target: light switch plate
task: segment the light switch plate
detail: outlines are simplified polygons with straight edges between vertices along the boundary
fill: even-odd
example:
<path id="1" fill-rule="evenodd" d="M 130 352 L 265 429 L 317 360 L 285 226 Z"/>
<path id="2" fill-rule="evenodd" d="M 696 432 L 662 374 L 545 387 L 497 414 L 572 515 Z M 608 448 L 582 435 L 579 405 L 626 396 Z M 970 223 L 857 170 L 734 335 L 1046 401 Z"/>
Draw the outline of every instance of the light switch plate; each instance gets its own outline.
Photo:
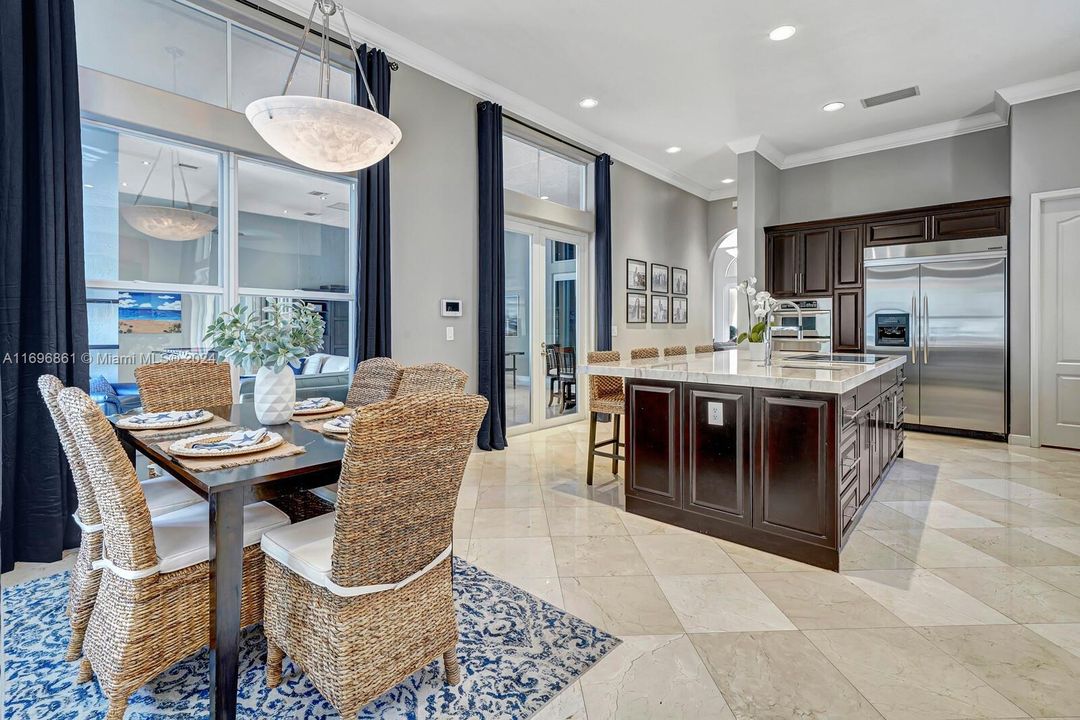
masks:
<path id="1" fill-rule="evenodd" d="M 618 329 L 616 325 L 612 325 L 611 330 L 611 334 L 614 338 L 618 336 Z"/>
<path id="2" fill-rule="evenodd" d="M 447 326 L 445 330 L 446 340 L 449 341 L 454 341 L 454 326 Z"/>
<path id="3" fill-rule="evenodd" d="M 723 426 L 724 424 L 724 404 L 720 402 L 707 402 L 708 414 L 708 425 Z"/>

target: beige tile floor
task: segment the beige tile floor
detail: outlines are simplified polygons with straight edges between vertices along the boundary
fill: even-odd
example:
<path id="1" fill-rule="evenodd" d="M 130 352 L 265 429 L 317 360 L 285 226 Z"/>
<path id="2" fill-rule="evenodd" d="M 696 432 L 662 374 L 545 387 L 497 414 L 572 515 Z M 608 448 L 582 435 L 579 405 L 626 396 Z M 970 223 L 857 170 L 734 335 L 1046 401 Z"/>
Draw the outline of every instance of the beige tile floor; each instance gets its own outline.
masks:
<path id="1" fill-rule="evenodd" d="M 580 423 L 512 439 L 504 453 L 475 453 L 469 461 L 455 519 L 456 554 L 621 637 L 624 642 L 536 716 L 537 720 L 631 718 L 922 718 L 1080 718 L 1080 453 L 909 433 L 905 458 L 895 467 L 842 554 L 842 572 L 836 574 L 624 513 L 622 483 L 599 458 L 596 486 L 585 486 L 587 425 Z M 22 566 L 2 577 L 5 584 L 57 570 L 54 566 Z"/>

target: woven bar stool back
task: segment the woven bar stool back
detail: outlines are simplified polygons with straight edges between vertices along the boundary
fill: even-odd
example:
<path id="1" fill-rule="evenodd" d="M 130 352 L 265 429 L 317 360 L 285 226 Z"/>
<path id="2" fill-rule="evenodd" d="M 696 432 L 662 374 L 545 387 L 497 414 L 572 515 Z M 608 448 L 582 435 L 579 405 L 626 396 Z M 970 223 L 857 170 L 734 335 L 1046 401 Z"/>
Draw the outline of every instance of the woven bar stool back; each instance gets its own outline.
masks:
<path id="1" fill-rule="evenodd" d="M 230 365 L 210 360 L 190 359 L 179 359 L 139 366 L 134 370 L 143 409 L 148 412 L 184 411 L 229 406 L 233 404 L 233 398 Z"/>
<path id="2" fill-rule="evenodd" d="M 655 347 L 640 347 L 631 349 L 631 360 L 652 359 L 660 358 L 659 349 Z"/>
<path id="3" fill-rule="evenodd" d="M 678 346 L 669 346 L 664 348 L 664 357 L 679 356 L 683 356 L 687 355 L 687 347 L 683 344 Z"/>
<path id="4" fill-rule="evenodd" d="M 468 377 L 467 373 L 450 365 L 442 363 L 430 363 L 404 367 L 395 397 L 404 396 L 421 393 L 463 393 Z"/>
<path id="5" fill-rule="evenodd" d="M 347 395 L 346 404 L 351 407 L 360 407 L 387 400 L 395 396 L 402 376 L 403 367 L 392 359 L 384 356 L 361 361 L 357 366 Z"/>
<path id="6" fill-rule="evenodd" d="M 716 351 L 712 343 L 708 344 L 701 344 L 695 346 L 695 353 L 701 354 L 706 353 L 711 353 Z"/>
<path id="7" fill-rule="evenodd" d="M 624 402 L 624 386 L 622 377 L 598 375 L 590 372 L 589 377 L 590 408 L 589 427 L 589 453 L 587 473 L 587 485 L 593 485 L 594 458 L 598 456 L 612 460 L 612 473 L 617 474 L 619 460 L 625 458 L 618 453 L 621 445 L 620 430 L 620 421 L 625 409 Z M 596 442 L 596 428 L 600 413 L 612 415 L 613 431 L 612 439 Z M 594 351 L 587 354 L 587 364 L 605 362 L 618 362 L 621 358 L 619 351 Z M 613 446 L 612 453 L 600 451 L 600 447 Z"/>

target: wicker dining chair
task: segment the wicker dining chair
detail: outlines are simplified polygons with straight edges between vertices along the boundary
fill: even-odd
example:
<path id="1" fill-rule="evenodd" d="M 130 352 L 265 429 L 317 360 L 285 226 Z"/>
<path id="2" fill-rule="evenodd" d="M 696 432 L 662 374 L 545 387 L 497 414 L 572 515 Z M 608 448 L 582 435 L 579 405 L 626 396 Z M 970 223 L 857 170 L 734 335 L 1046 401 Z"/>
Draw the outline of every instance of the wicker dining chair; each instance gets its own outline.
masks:
<path id="1" fill-rule="evenodd" d="M 664 357 L 681 356 L 687 355 L 687 347 L 684 345 L 679 345 L 677 346 L 671 346 L 665 347 L 663 353 Z"/>
<path id="2" fill-rule="evenodd" d="M 399 385 L 394 397 L 398 397 L 421 393 L 463 393 L 468 377 L 467 373 L 450 365 L 442 363 L 427 363 L 403 368 Z"/>
<path id="3" fill-rule="evenodd" d="M 652 359 L 656 359 L 660 357 L 659 349 L 655 347 L 640 347 L 631 349 L 631 360 Z"/>
<path id="4" fill-rule="evenodd" d="M 100 513 L 106 555 L 95 563 L 102 572 L 97 597 L 86 629 L 79 683 L 96 677 L 109 704 L 106 720 L 122 720 L 129 697 L 148 681 L 209 642 L 209 503 L 203 502 L 152 519 L 134 469 L 104 414 L 84 391 L 70 387 L 59 391 L 58 402 L 82 456 Z M 287 515 L 261 501 L 244 507 L 243 589 L 241 595 L 241 621 L 244 626 L 262 621 L 263 556 L 257 544 L 263 532 L 289 523 Z"/>
<path id="5" fill-rule="evenodd" d="M 346 400 L 346 405 L 355 408 L 386 400 L 393 397 L 397 392 L 402 375 L 403 367 L 392 359 L 387 357 L 375 357 L 361 362 L 357 365 Z"/>
<path id="6" fill-rule="evenodd" d="M 93 567 L 93 562 L 102 559 L 102 529 L 101 516 L 85 464 L 66 418 L 58 405 L 58 395 L 65 385 L 53 375 L 44 374 L 38 378 L 38 387 L 52 420 L 70 468 L 76 491 L 78 507 L 73 519 L 81 529 L 81 540 L 75 564 L 70 574 L 68 598 L 66 611 L 72 631 L 65 660 L 71 662 L 80 659 L 85 631 L 98 592 L 101 570 Z M 173 477 L 157 477 L 140 482 L 151 516 L 162 515 L 202 501 L 201 497 Z"/>
<path id="7" fill-rule="evenodd" d="M 230 365 L 211 360 L 189 359 L 179 359 L 137 366 L 134 372 L 143 409 L 148 412 L 184 411 L 229 406 L 234 404 Z"/>
<path id="8" fill-rule="evenodd" d="M 622 377 L 597 375 L 590 372 L 589 377 L 590 408 L 589 431 L 589 454 L 587 472 L 587 485 L 593 485 L 594 460 L 596 456 L 612 459 L 612 474 L 618 474 L 618 461 L 626 459 L 618 453 L 621 445 L 620 426 L 621 417 L 625 411 L 624 386 Z M 613 434 L 611 439 L 596 443 L 596 428 L 599 414 L 611 414 L 613 424 Z M 589 365 L 602 362 L 618 362 L 621 358 L 619 351 L 595 351 L 587 353 L 587 361 Z M 599 448 L 614 445 L 611 453 L 599 451 Z"/>
<path id="9" fill-rule="evenodd" d="M 344 718 L 354 718 L 363 706 L 433 660 L 442 656 L 448 684 L 458 684 L 461 674 L 455 650 L 458 638 L 454 600 L 451 548 L 454 509 L 466 464 L 488 404 L 482 397 L 457 393 L 407 395 L 369 406 L 356 416 L 346 442 L 339 483 L 337 512 L 267 533 L 261 543 L 266 556 L 264 629 L 267 639 L 267 684 L 273 688 L 281 683 L 284 656 L 289 656 Z"/>
<path id="10" fill-rule="evenodd" d="M 695 346 L 695 353 L 698 354 L 712 353 L 715 352 L 715 346 L 711 343 L 709 344 L 700 344 Z"/>

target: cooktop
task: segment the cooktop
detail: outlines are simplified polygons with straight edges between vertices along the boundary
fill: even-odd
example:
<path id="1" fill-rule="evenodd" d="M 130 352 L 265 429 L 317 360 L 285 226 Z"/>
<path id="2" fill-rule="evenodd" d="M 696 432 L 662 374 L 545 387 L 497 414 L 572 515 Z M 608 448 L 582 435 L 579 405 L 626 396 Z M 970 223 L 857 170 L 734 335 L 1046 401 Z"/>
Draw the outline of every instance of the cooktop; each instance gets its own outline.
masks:
<path id="1" fill-rule="evenodd" d="M 811 354 L 796 356 L 791 356 L 787 359 L 794 360 L 835 363 L 874 364 L 880 360 L 887 359 L 887 356 L 868 354 L 843 354 L 833 353 L 831 354 Z"/>

